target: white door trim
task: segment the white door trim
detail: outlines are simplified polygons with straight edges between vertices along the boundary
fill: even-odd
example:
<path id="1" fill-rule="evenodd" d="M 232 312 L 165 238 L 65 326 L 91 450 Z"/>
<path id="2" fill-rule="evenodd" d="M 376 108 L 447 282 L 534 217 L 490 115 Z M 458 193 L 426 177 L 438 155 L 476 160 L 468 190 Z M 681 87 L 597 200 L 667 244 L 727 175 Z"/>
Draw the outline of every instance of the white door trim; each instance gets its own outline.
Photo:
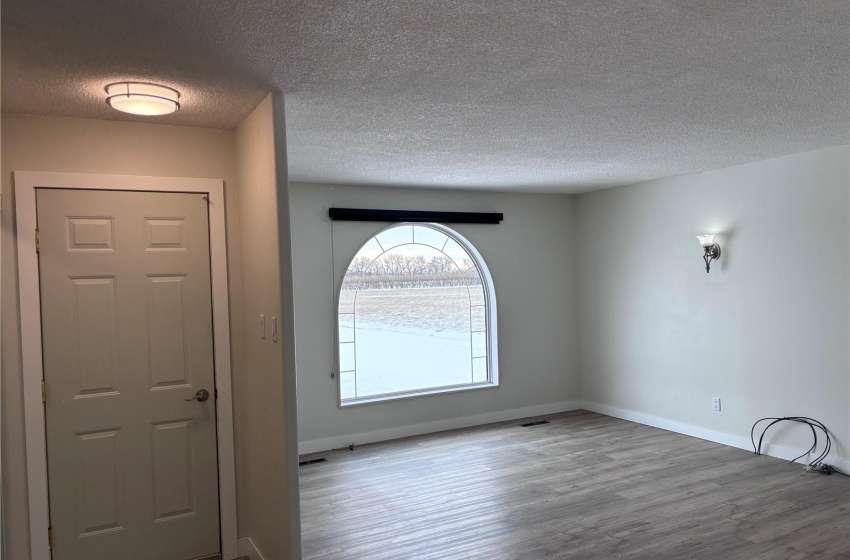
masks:
<path id="1" fill-rule="evenodd" d="M 205 193 L 209 195 L 210 238 L 214 355 L 217 394 L 217 430 L 222 558 L 228 560 L 237 557 L 236 491 L 231 376 L 229 308 L 223 180 L 209 179 L 14 171 L 14 184 L 16 203 L 17 245 L 25 419 L 25 430 L 31 553 L 31 560 L 50 560 L 48 541 L 49 514 L 45 422 L 41 391 L 43 375 L 38 258 L 35 249 L 36 209 L 36 188 L 46 188 Z"/>

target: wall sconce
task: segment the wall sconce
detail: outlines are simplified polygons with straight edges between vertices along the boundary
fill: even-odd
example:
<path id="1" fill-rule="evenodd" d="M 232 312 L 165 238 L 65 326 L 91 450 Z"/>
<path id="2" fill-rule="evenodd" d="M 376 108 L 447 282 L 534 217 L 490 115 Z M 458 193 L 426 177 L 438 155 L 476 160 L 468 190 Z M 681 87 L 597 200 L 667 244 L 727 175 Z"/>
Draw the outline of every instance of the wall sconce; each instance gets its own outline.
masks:
<path id="1" fill-rule="evenodd" d="M 701 235 L 697 236 L 701 246 L 704 248 L 704 257 L 706 272 L 710 273 L 710 262 L 719 258 L 721 254 L 721 249 L 719 245 L 714 242 L 715 235 L 711 234 Z"/>

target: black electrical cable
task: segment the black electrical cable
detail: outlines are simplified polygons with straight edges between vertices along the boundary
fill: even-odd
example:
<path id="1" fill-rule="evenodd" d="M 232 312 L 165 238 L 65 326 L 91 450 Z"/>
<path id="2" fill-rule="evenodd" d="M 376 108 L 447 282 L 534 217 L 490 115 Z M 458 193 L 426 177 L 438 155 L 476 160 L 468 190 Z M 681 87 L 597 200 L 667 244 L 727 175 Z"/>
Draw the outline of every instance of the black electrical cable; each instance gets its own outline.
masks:
<path id="1" fill-rule="evenodd" d="M 751 440 L 754 446 L 754 450 L 756 454 L 761 454 L 761 449 L 764 436 L 767 430 L 773 425 L 781 421 L 786 420 L 794 421 L 809 425 L 813 432 L 814 444 L 809 450 L 793 460 L 792 462 L 814 451 L 817 445 L 817 435 L 815 429 L 815 425 L 824 432 L 827 440 L 827 444 L 823 453 L 814 462 L 818 462 L 827 456 L 831 447 L 831 440 L 825 425 L 816 420 L 805 417 L 794 417 L 772 418 L 768 417 L 760 420 L 755 423 L 751 432 Z M 774 420 L 763 431 L 757 447 L 754 440 L 754 432 L 757 425 L 761 422 L 767 420 Z"/>
<path id="2" fill-rule="evenodd" d="M 762 455 L 762 447 L 765 435 L 768 429 L 779 422 L 786 421 L 790 421 L 803 424 L 808 425 L 812 432 L 813 438 L 813 444 L 808 450 L 799 456 L 789 461 L 789 464 L 794 462 L 816 451 L 818 444 L 818 437 L 817 430 L 823 432 L 825 441 L 824 448 L 820 454 L 813 460 L 806 465 L 806 470 L 812 472 L 818 472 L 824 474 L 830 474 L 837 471 L 830 465 L 823 462 L 830 453 L 832 446 L 830 434 L 825 425 L 821 422 L 812 418 L 810 417 L 769 417 L 763 418 L 755 422 L 751 430 L 751 442 L 756 455 Z M 765 421 L 771 421 L 762 431 L 757 445 L 755 439 L 755 431 L 759 424 Z"/>
<path id="3" fill-rule="evenodd" d="M 813 431 L 814 445 L 801 455 L 792 460 L 791 463 L 810 453 L 814 452 L 817 446 L 817 435 L 815 426 L 825 433 L 826 441 L 826 445 L 824 451 L 809 465 L 813 467 L 819 464 L 828 454 L 831 448 L 831 440 L 825 425 L 818 421 L 807 417 L 786 417 L 782 418 L 765 418 L 760 420 L 754 424 L 751 436 L 756 454 L 761 454 L 762 443 L 766 432 L 770 427 L 779 422 L 785 420 L 808 424 Z M 774 420 L 763 431 L 756 448 L 753 438 L 753 433 L 757 424 L 765 420 Z"/>

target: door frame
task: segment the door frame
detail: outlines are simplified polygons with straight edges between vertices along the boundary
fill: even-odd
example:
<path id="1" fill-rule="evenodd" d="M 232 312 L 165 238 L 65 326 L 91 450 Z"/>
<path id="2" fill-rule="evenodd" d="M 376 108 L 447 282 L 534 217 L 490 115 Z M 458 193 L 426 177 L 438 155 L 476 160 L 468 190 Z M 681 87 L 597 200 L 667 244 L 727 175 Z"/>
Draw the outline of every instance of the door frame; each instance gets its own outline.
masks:
<path id="1" fill-rule="evenodd" d="M 43 371 L 38 257 L 35 244 L 37 188 L 197 193 L 209 196 L 209 226 L 215 381 L 218 396 L 216 405 L 221 553 L 224 560 L 237 558 L 237 528 L 235 464 L 231 373 L 229 303 L 223 180 L 216 179 L 15 171 L 13 177 L 16 205 L 16 227 L 21 328 L 25 429 L 31 560 L 51 560 L 48 531 L 49 521 L 45 412 L 42 396 Z"/>

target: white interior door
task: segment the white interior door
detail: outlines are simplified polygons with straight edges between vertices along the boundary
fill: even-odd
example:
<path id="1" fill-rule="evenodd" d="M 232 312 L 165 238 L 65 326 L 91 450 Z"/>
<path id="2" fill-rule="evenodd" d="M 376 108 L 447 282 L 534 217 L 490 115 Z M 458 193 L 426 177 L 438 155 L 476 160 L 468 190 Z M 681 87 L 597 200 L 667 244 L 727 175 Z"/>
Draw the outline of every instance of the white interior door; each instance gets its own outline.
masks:
<path id="1" fill-rule="evenodd" d="M 40 241 L 39 253 L 50 514 L 54 560 L 190 560 L 220 553 L 208 209 L 206 198 L 199 194 L 37 189 L 37 216 Z M 192 399 L 203 389 L 209 393 L 209 399 Z"/>

